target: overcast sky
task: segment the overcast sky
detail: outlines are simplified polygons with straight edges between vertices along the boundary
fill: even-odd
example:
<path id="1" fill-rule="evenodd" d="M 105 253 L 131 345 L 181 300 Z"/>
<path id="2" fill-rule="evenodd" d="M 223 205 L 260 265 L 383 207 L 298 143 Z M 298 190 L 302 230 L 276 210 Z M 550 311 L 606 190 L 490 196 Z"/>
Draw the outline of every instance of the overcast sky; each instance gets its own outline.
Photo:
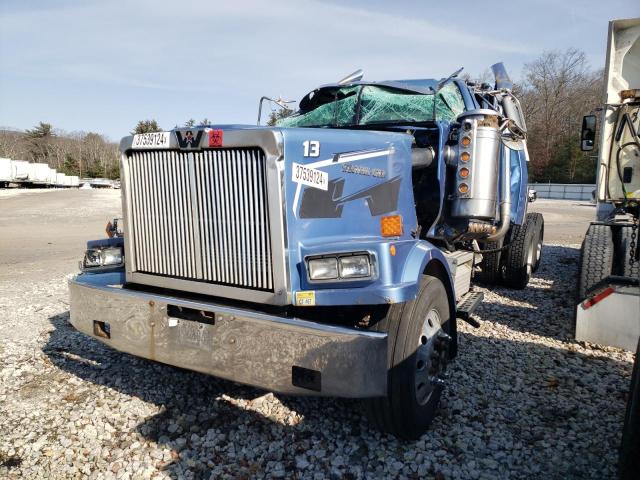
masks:
<path id="1" fill-rule="evenodd" d="M 41 120 L 68 131 L 80 130 L 104 133 L 114 141 L 127 134 L 140 119 L 155 118 L 166 130 L 191 118 L 208 118 L 214 123 L 255 123 L 259 97 L 265 95 L 297 99 L 319 84 L 332 82 L 358 68 L 365 69 L 365 79 L 442 78 L 462 66 L 472 74 L 479 74 L 496 61 L 504 61 L 513 79 L 519 79 L 523 66 L 545 50 L 576 47 L 585 51 L 593 67 L 603 67 L 607 24 L 609 19 L 640 16 L 640 3 L 636 0 L 533 1 L 489 2 L 474 1 L 440 2 L 414 0 L 396 1 L 237 0 L 230 2 L 215 1 L 115 0 L 0 0 L 0 125 L 28 129 Z"/>

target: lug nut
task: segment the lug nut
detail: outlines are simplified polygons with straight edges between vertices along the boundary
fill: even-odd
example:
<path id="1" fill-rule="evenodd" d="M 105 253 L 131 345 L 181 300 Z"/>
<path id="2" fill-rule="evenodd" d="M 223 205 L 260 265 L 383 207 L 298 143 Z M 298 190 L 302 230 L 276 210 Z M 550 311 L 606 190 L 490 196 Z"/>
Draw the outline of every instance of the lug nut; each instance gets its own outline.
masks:
<path id="1" fill-rule="evenodd" d="M 443 340 L 447 342 L 449 342 L 451 341 L 451 337 L 446 333 L 442 331 L 439 331 L 437 335 L 438 335 L 438 338 Z"/>
<path id="2" fill-rule="evenodd" d="M 444 388 L 444 387 L 446 383 L 443 379 L 436 377 L 431 377 L 430 380 L 431 384 L 436 387 L 439 387 Z"/>

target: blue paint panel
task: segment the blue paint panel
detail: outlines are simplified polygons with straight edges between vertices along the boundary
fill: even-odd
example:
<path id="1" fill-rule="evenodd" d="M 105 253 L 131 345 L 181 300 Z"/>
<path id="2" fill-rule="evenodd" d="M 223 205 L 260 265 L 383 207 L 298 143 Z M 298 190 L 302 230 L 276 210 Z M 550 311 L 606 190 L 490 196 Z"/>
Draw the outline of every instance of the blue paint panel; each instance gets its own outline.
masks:
<path id="1" fill-rule="evenodd" d="M 285 166 L 284 173 L 289 271 L 292 292 L 303 290 L 315 290 L 317 305 L 385 303 L 389 301 L 403 301 L 415 296 L 415 284 L 403 285 L 400 281 L 406 255 L 415 242 L 411 234 L 417 227 L 411 179 L 411 136 L 397 133 L 303 128 L 305 129 L 283 129 Z M 368 251 L 373 255 L 378 266 L 378 278 L 371 281 L 314 283 L 308 283 L 304 256 L 358 251 Z M 326 194 L 321 192 L 306 192 L 312 187 L 293 182 L 293 166 L 294 162 L 327 173 L 329 182 L 342 182 L 341 191 L 330 196 L 333 200 L 348 199 L 341 206 L 341 212 L 334 218 L 303 218 L 301 206 L 305 194 Z M 356 194 L 377 188 L 392 180 L 399 183 L 397 201 L 383 202 L 384 213 L 372 214 L 371 202 L 375 199 L 366 196 L 348 200 Z M 402 236 L 390 239 L 381 236 L 380 219 L 388 215 L 401 215 L 404 227 Z M 317 141 L 320 145 L 319 157 L 304 157 L 304 141 Z M 396 248 L 396 256 L 392 258 L 388 248 L 393 244 Z"/>
<path id="2" fill-rule="evenodd" d="M 511 207 L 511 222 L 520 226 L 524 220 L 527 207 L 527 201 L 528 175 L 526 161 L 526 155 L 524 151 L 508 150 L 509 154 L 510 169 Z"/>

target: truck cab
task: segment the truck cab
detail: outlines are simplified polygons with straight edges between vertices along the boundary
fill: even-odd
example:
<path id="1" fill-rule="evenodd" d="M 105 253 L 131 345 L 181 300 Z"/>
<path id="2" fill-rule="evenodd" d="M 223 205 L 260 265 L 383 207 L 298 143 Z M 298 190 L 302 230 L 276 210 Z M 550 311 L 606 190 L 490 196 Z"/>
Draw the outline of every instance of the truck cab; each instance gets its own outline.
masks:
<path id="1" fill-rule="evenodd" d="M 109 226 L 110 238 L 89 242 L 79 275 L 71 280 L 71 323 L 79 330 L 125 352 L 283 393 L 363 398 L 372 422 L 383 430 L 405 438 L 418 438 L 430 424 L 446 382 L 446 368 L 457 352 L 457 318 L 478 326 L 471 314 L 482 298 L 470 288 L 475 269 L 485 283 L 501 282 L 523 289 L 540 261 L 543 223 L 540 216 L 527 215 L 526 126 L 502 64 L 495 66 L 496 86 L 477 86 L 452 76 L 443 79 L 364 82 L 360 74 L 314 89 L 299 102 L 299 111 L 272 126 L 216 125 L 129 136 L 120 141 L 123 221 L 118 227 Z"/>

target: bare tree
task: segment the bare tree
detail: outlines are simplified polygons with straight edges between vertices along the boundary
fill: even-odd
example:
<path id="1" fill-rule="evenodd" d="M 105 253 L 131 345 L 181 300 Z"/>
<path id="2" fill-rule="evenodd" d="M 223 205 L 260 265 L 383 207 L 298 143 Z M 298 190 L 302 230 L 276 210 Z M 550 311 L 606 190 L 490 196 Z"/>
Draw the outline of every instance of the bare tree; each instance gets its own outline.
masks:
<path id="1" fill-rule="evenodd" d="M 524 66 L 524 80 L 521 86 L 521 98 L 529 132 L 529 147 L 532 171 L 537 178 L 550 177 L 552 165 L 561 161 L 563 173 L 568 181 L 575 180 L 577 167 L 585 158 L 574 145 L 582 114 L 587 112 L 598 104 L 602 77 L 601 72 L 593 72 L 589 67 L 584 52 L 571 48 L 563 52 L 555 51 L 544 52 L 539 58 Z"/>

